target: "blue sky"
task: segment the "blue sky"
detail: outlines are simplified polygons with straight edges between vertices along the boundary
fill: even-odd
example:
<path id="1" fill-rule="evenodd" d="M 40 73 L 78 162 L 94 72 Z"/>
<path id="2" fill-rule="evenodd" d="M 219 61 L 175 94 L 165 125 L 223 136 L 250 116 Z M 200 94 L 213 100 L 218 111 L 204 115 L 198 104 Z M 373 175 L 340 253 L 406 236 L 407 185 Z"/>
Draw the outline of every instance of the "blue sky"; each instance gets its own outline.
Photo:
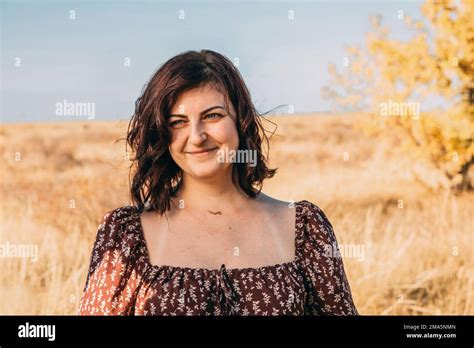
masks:
<path id="1" fill-rule="evenodd" d="M 324 111 L 330 109 L 330 103 L 321 97 L 321 89 L 328 81 L 327 64 L 332 62 L 342 67 L 345 45 L 362 43 L 369 26 L 368 17 L 372 14 L 381 14 L 396 35 L 404 36 L 404 24 L 397 18 L 399 9 L 416 18 L 420 16 L 420 1 L 347 1 L 338 1 L 79 1 L 1 1 L 1 122 L 58 121 L 88 119 L 84 116 L 56 116 L 56 103 L 65 101 L 95 103 L 95 120 L 129 119 L 133 112 L 134 104 L 143 86 L 158 67 L 174 55 L 187 50 L 212 49 L 239 61 L 239 69 L 250 90 L 257 109 L 262 113 L 281 104 L 293 104 L 295 113 Z M 124 67 L 124 60 L 130 58 L 130 67 Z M 294 11 L 294 19 L 288 19 L 290 10 Z M 184 10 L 184 19 L 179 18 L 180 10 Z M 75 19 L 70 19 L 71 11 L 75 11 Z M 17 58 L 21 58 L 21 66 L 16 66 Z"/>

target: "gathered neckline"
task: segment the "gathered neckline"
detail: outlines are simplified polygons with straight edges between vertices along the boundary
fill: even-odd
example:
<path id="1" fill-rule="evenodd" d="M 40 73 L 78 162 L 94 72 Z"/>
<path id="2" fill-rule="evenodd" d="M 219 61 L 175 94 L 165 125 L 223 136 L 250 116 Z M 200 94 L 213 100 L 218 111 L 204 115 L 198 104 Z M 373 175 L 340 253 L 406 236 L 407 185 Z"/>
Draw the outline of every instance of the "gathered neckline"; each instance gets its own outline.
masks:
<path id="1" fill-rule="evenodd" d="M 306 201 L 298 201 L 294 203 L 295 214 L 294 229 L 294 238 L 295 254 L 293 260 L 270 265 L 255 267 L 228 268 L 223 264 L 218 268 L 191 267 L 185 266 L 176 266 L 164 264 L 162 265 L 156 265 L 151 263 L 148 249 L 143 228 L 138 210 L 134 208 L 134 213 L 138 227 L 138 231 L 139 237 L 144 247 L 143 247 L 146 266 L 153 270 L 159 271 L 161 270 L 165 270 L 173 272 L 196 273 L 203 273 L 207 274 L 212 273 L 218 273 L 223 271 L 231 273 L 240 273 L 255 272 L 285 268 L 298 268 L 298 228 L 297 224 L 302 210 L 301 203 Z"/>

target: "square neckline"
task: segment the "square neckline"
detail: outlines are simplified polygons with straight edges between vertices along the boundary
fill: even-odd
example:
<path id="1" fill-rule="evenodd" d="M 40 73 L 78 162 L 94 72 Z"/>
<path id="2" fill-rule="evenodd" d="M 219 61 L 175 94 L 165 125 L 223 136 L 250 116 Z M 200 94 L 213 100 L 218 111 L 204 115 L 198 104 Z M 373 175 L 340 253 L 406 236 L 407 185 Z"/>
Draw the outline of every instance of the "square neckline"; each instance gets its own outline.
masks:
<path id="1" fill-rule="evenodd" d="M 294 202 L 295 215 L 294 222 L 294 243 L 295 249 L 293 259 L 290 261 L 282 262 L 274 264 L 257 267 L 245 267 L 227 268 L 224 263 L 218 268 L 191 267 L 189 266 L 175 266 L 167 264 L 157 265 L 151 263 L 148 246 L 145 237 L 143 226 L 141 222 L 140 213 L 136 210 L 135 210 L 137 221 L 140 240 L 143 244 L 143 254 L 145 258 L 145 263 L 148 268 L 158 271 L 161 270 L 167 270 L 173 272 L 198 273 L 203 273 L 207 274 L 212 273 L 216 273 L 224 271 L 231 273 L 244 273 L 254 271 L 259 271 L 275 269 L 279 269 L 284 267 L 297 268 L 298 258 L 298 228 L 297 224 L 302 210 L 301 204 L 305 201 Z"/>

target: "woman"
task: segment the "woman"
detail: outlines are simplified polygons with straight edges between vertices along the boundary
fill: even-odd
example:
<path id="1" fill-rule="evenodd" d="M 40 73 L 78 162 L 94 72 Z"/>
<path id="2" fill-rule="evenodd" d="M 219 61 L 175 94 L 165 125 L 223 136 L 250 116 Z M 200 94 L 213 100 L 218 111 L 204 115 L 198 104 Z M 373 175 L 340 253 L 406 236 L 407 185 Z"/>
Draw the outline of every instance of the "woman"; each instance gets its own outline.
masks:
<path id="1" fill-rule="evenodd" d="M 276 171 L 267 167 L 262 151 L 262 140 L 268 141 L 243 80 L 238 71 L 227 58 L 213 51 L 186 52 L 170 59 L 154 74 L 136 103 L 135 113 L 129 125 L 127 141 L 134 151 L 136 168 L 131 185 L 131 195 L 135 205 L 121 207 L 107 213 L 99 227 L 79 312 L 84 315 L 357 315 L 341 258 L 325 254 L 326 247 L 333 247 L 337 242 L 331 225 L 324 213 L 314 204 L 307 201 L 283 202 L 261 193 L 263 180 L 272 177 Z"/>

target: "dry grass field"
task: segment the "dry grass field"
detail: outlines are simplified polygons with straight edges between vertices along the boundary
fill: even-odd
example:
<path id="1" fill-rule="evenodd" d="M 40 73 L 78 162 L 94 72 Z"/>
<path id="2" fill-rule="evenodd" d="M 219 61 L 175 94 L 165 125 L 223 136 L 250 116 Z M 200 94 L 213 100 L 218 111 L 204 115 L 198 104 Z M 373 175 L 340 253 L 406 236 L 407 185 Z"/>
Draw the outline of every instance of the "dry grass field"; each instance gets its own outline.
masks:
<path id="1" fill-rule="evenodd" d="M 290 116 L 272 116 L 271 120 L 278 124 L 277 134 L 273 138 L 270 153 L 270 165 L 279 168 L 277 175 L 265 183 L 263 192 L 278 198 L 293 201 L 307 199 L 321 207 L 333 225 L 340 246 L 358 246 L 363 254 L 345 255 L 344 262 L 356 305 L 361 314 L 401 314 L 416 315 L 439 314 L 474 314 L 473 229 L 473 192 L 456 196 L 449 192 L 435 192 L 424 189 L 414 179 L 410 171 L 413 163 L 397 151 L 397 144 L 366 136 L 357 128 L 358 116 L 294 115 Z M 123 121 L 105 122 L 75 122 L 55 124 L 23 124 L 1 125 L 0 140 L 3 163 L 0 175 L 2 186 L 1 198 L 0 243 L 38 245 L 38 259 L 0 257 L 0 314 L 76 314 L 85 280 L 93 241 L 101 217 L 107 211 L 129 203 L 128 188 L 128 164 L 125 160 L 125 142 L 113 142 L 125 135 L 127 123 Z M 272 124 L 264 123 L 271 130 Z"/>

